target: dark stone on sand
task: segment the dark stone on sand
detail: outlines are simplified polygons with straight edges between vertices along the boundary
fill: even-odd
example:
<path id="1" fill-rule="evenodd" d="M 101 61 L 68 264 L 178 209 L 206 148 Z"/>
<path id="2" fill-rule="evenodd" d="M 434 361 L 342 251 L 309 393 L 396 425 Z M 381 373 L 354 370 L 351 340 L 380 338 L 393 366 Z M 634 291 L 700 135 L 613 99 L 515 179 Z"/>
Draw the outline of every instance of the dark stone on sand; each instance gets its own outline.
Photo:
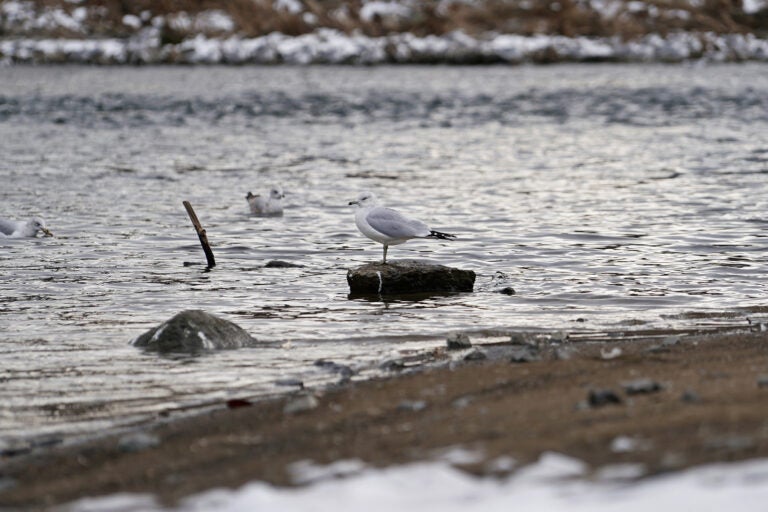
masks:
<path id="1" fill-rule="evenodd" d="M 522 363 L 539 361 L 540 357 L 537 350 L 532 347 L 526 346 L 521 347 L 513 349 L 510 353 L 510 362 L 517 363 Z"/>
<path id="2" fill-rule="evenodd" d="M 427 402 L 422 400 L 403 400 L 398 404 L 397 409 L 404 411 L 419 412 L 427 407 Z"/>
<path id="3" fill-rule="evenodd" d="M 227 349 L 233 349 L 255 344 L 257 340 L 240 327 L 233 323 L 200 310 L 187 310 L 179 313 L 167 321 L 137 337 L 131 344 L 139 347 L 160 352 L 197 352 L 206 350 Z"/>
<path id="4" fill-rule="evenodd" d="M 270 260 L 265 266 L 265 268 L 302 268 L 303 265 L 293 263 L 280 260 Z"/>
<path id="5" fill-rule="evenodd" d="M 160 440 L 157 436 L 141 432 L 136 432 L 138 433 L 129 434 L 122 437 L 118 440 L 117 447 L 121 452 L 137 452 L 156 447 L 160 444 Z"/>
<path id="6" fill-rule="evenodd" d="M 473 346 L 467 334 L 463 333 L 451 333 L 447 338 L 447 348 L 450 350 L 458 350 L 470 348 Z"/>
<path id="7" fill-rule="evenodd" d="M 662 390 L 663 388 L 660 384 L 650 379 L 645 378 L 642 378 L 622 383 L 625 392 L 629 395 L 654 393 Z"/>
<path id="8" fill-rule="evenodd" d="M 768 375 L 759 375 L 757 379 L 757 384 L 758 388 L 764 389 L 768 389 Z"/>
<path id="9" fill-rule="evenodd" d="M 669 336 L 664 339 L 660 344 L 649 347 L 646 351 L 650 353 L 663 353 L 670 352 L 672 347 L 679 345 L 681 341 L 679 336 Z"/>
<path id="10" fill-rule="evenodd" d="M 682 402 L 687 403 L 697 403 L 701 402 L 701 398 L 698 393 L 692 390 L 685 390 L 682 394 L 680 398 Z"/>
<path id="11" fill-rule="evenodd" d="M 347 279 L 352 294 L 361 295 L 408 294 L 431 292 L 470 292 L 474 290 L 475 272 L 470 270 L 465 270 L 439 265 L 420 262 L 412 260 L 402 260 L 386 263 L 372 263 L 348 270 Z"/>
<path id="12" fill-rule="evenodd" d="M 476 347 L 474 350 L 467 354 L 464 358 L 465 361 L 476 361 L 489 359 L 488 358 L 487 354 L 482 350 Z"/>
<path id="13" fill-rule="evenodd" d="M 592 407 L 599 407 L 611 404 L 621 404 L 623 400 L 612 390 L 594 389 L 589 391 L 588 398 L 588 404 Z"/>

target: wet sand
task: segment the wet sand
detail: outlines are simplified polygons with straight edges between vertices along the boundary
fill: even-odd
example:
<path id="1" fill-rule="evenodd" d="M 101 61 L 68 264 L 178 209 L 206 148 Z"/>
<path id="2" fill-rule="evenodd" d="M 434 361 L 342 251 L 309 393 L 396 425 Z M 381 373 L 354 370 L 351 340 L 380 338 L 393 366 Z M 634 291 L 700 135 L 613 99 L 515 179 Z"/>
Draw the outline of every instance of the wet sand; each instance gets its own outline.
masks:
<path id="1" fill-rule="evenodd" d="M 489 359 L 457 362 L 415 371 L 394 371 L 392 377 L 353 383 L 316 393 L 317 408 L 287 414 L 286 403 L 297 404 L 295 395 L 249 405 L 245 402 L 144 429 L 160 441 L 156 446 L 132 451 L 119 443 L 125 433 L 33 454 L 2 459 L 2 479 L 16 483 L 0 491 L 0 506 L 37 508 L 82 498 L 123 492 L 154 493 L 166 505 L 188 495 L 217 487 L 237 487 L 255 479 L 286 486 L 294 485 L 290 464 L 306 459 L 322 464 L 355 457 L 374 467 L 432 458 L 448 447 L 462 447 L 482 453 L 482 460 L 461 467 L 474 474 L 498 474 L 494 459 L 507 455 L 522 464 L 536 460 L 543 451 L 554 451 L 580 458 L 596 469 L 613 463 L 640 463 L 648 476 L 710 462 L 768 457 L 768 332 L 683 336 L 678 343 L 662 344 L 663 337 L 617 342 L 575 342 L 541 348 L 536 354 L 538 361 L 511 362 L 509 358 L 525 359 L 530 350 L 509 343 L 485 348 Z M 431 355 L 438 360 L 447 358 L 447 351 L 440 350 Z M 632 438 L 634 443 L 617 442 L 620 437 Z M 622 354 L 610 358 L 617 348 Z"/>

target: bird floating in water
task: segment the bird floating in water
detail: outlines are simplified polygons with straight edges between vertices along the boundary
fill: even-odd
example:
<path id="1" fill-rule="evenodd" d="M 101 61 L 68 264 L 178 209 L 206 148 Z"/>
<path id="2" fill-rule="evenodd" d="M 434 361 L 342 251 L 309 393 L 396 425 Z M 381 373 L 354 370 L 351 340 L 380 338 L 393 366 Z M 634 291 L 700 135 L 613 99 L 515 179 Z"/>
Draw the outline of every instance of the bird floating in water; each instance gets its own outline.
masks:
<path id="1" fill-rule="evenodd" d="M 47 228 L 43 219 L 39 217 L 35 217 L 25 221 L 16 221 L 8 219 L 0 219 L 0 238 L 11 238 L 36 237 L 38 232 L 42 232 L 46 236 L 54 236 Z"/>
<path id="2" fill-rule="evenodd" d="M 379 206 L 376 196 L 371 192 L 361 192 L 355 201 L 350 201 L 348 205 L 357 205 L 355 216 L 355 221 L 358 228 L 365 236 L 383 245 L 383 263 L 386 264 L 387 251 L 389 246 L 402 244 L 413 238 L 433 238 L 445 240 L 455 239 L 456 235 L 441 232 L 430 229 L 426 224 L 418 220 L 409 218 L 392 209 Z"/>
<path id="3" fill-rule="evenodd" d="M 255 215 L 266 216 L 277 216 L 283 214 L 283 209 L 282 200 L 285 195 L 280 186 L 274 186 L 270 188 L 269 192 L 265 197 L 259 194 L 255 195 L 249 191 L 246 196 L 250 209 L 251 213 Z"/>

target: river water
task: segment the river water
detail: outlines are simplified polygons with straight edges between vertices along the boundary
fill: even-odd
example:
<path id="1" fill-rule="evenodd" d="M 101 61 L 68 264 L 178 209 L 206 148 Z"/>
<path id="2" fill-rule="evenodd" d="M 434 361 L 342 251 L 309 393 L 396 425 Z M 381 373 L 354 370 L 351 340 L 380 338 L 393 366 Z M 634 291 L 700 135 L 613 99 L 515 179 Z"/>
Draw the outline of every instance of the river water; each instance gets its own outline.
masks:
<path id="1" fill-rule="evenodd" d="M 288 391 L 275 381 L 296 378 L 317 386 L 339 378 L 313 362 L 323 358 L 353 367 L 364 379 L 384 361 L 443 345 L 446 334 L 460 330 L 481 341 L 513 332 L 631 333 L 639 330 L 704 329 L 760 322 L 767 315 L 768 79 L 764 66 L 565 65 L 546 67 L 45 67 L 0 68 L 0 217 L 44 216 L 55 238 L 0 240 L 0 435 L 7 444 L 101 432 L 165 412 L 236 397 L 257 397 Z M 460 238 L 455 242 L 413 241 L 390 249 L 389 258 L 417 258 L 476 271 L 475 292 L 413 300 L 349 299 L 346 269 L 381 258 L 381 247 L 358 234 L 348 202 L 363 190 L 374 190 L 383 202 Z M 237 323 L 270 346 L 189 357 L 160 357 L 131 347 L 131 339 L 183 309 L 203 309 Z M 248 214 L 245 193 L 264 191 L 275 182 L 287 191 L 285 216 L 259 219 Z M 218 265 L 211 271 L 183 264 L 205 260 L 181 201 L 191 201 L 213 245 Z M 298 268 L 263 268 L 274 258 L 303 265 Z M 515 295 L 497 293 L 512 286 Z"/>

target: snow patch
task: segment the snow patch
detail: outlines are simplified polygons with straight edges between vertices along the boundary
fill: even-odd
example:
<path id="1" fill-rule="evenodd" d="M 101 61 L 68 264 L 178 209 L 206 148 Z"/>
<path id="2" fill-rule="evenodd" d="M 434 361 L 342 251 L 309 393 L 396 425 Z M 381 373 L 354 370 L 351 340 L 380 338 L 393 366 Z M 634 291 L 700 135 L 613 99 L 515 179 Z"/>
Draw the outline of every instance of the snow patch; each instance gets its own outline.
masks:
<path id="1" fill-rule="evenodd" d="M 187 498 L 173 509 L 165 509 L 149 496 L 120 494 L 108 497 L 82 499 L 65 508 L 72 512 L 108 512 L 173 510 L 179 512 L 206 511 L 277 510 L 297 512 L 318 510 L 384 512 L 395 510 L 439 510 L 447 512 L 524 510 L 528 512 L 558 511 L 581 512 L 630 512 L 696 510 L 730 510 L 736 505 L 740 512 L 762 512 L 768 499 L 768 460 L 713 464 L 635 482 L 622 479 L 637 473 L 637 468 L 613 466 L 603 472 L 607 478 L 588 479 L 583 477 L 585 465 L 578 460 L 554 453 L 543 455 L 540 460 L 503 479 L 478 478 L 456 469 L 444 462 L 424 462 L 382 469 L 368 468 L 345 478 L 319 479 L 314 484 L 298 488 L 280 488 L 261 482 L 250 483 L 236 490 L 214 490 Z M 358 468 L 360 461 L 339 461 L 337 469 Z"/>
<path id="2" fill-rule="evenodd" d="M 177 44 L 161 45 L 160 32 L 165 20 L 156 16 L 127 39 L 90 39 L 86 40 L 62 39 L 0 39 L 0 56 L 8 62 L 30 62 L 37 63 L 60 62 L 114 64 L 130 63 L 225 64 L 371 64 L 433 62 L 451 63 L 484 62 L 508 63 L 609 61 L 628 62 L 679 62 L 698 60 L 715 62 L 768 61 L 768 40 L 758 38 L 751 34 L 677 33 L 662 37 L 655 34 L 627 42 L 617 38 L 598 38 L 550 36 L 491 35 L 477 39 L 459 31 L 440 36 L 418 37 L 410 33 L 394 34 L 382 37 L 368 37 L 358 33 L 346 34 L 335 30 L 322 28 L 295 38 L 276 32 L 259 38 L 245 38 L 235 35 L 227 37 L 210 37 L 200 33 Z M 234 26 L 223 22 L 200 22 L 201 18 L 177 17 L 166 20 L 172 26 L 180 30 L 197 29 L 203 26 L 222 30 Z M 136 26 L 137 20 L 129 17 L 124 23 Z"/>
<path id="3" fill-rule="evenodd" d="M 742 0 L 742 7 L 743 11 L 747 14 L 754 14 L 758 12 L 763 10 L 768 9 L 768 2 L 765 0 Z"/>
<path id="4" fill-rule="evenodd" d="M 376 16 L 384 18 L 386 17 L 397 18 L 409 18 L 412 14 L 412 10 L 407 6 L 399 2 L 389 2 L 374 0 L 365 3 L 360 10 L 360 18 L 369 22 Z"/>
<path id="5" fill-rule="evenodd" d="M 292 14 L 298 14 L 304 11 L 304 8 L 301 2 L 297 0 L 274 0 L 273 5 L 275 10 L 288 12 Z"/>

